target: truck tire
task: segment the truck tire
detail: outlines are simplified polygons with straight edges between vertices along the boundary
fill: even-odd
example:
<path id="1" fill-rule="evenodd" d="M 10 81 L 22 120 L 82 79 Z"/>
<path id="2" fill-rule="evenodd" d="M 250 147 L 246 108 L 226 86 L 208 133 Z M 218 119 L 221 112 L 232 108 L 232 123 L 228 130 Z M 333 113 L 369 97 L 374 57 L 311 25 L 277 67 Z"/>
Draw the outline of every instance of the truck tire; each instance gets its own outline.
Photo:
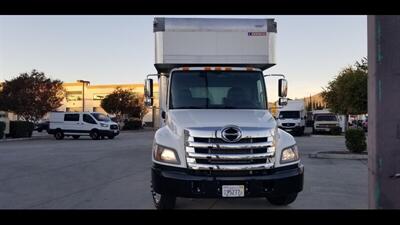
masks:
<path id="1" fill-rule="evenodd" d="M 271 204 L 276 205 L 282 206 L 283 205 L 288 205 L 296 200 L 297 196 L 297 193 L 293 193 L 295 194 L 291 194 L 280 196 L 273 196 L 267 197 L 267 199 Z"/>
<path id="2" fill-rule="evenodd" d="M 153 189 L 152 192 L 152 196 L 154 205 L 157 210 L 174 209 L 175 207 L 176 202 L 176 198 L 177 197 L 168 195 L 160 194 L 156 193 Z"/>
<path id="3" fill-rule="evenodd" d="M 64 137 L 64 132 L 63 134 L 62 130 L 56 130 L 55 134 L 54 135 L 55 139 L 58 140 L 62 140 Z"/>
<path id="4" fill-rule="evenodd" d="M 90 132 L 90 136 L 93 140 L 97 140 L 100 139 L 100 136 L 97 130 L 94 130 Z"/>
<path id="5" fill-rule="evenodd" d="M 305 128 L 306 127 L 301 127 L 299 132 L 299 136 L 304 136 Z"/>
<path id="6" fill-rule="evenodd" d="M 78 135 L 73 135 L 73 137 L 72 135 L 73 139 L 77 140 L 77 138 L 78 140 L 80 136 Z"/>

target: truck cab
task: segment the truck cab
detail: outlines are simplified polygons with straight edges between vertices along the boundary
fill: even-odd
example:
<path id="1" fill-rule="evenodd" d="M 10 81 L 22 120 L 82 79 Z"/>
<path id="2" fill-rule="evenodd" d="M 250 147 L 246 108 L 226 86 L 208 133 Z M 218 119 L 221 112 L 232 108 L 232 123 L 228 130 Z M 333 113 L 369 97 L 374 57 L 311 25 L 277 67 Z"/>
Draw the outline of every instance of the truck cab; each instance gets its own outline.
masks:
<path id="1" fill-rule="evenodd" d="M 155 134 L 152 149 L 151 190 L 155 207 L 159 209 L 175 208 L 176 197 L 206 198 L 266 197 L 272 204 L 287 205 L 294 201 L 303 187 L 303 169 L 295 139 L 288 133 L 278 128 L 276 120 L 272 116 L 268 108 L 267 93 L 263 71 L 274 65 L 274 39 L 276 31 L 276 24 L 273 19 L 205 19 L 179 18 L 155 18 L 154 27 L 156 46 L 156 64 L 157 74 L 147 76 L 145 87 L 146 105 L 153 105 L 153 80 L 151 76 L 157 77 L 159 89 L 160 127 Z M 286 79 L 279 79 L 280 104 L 286 103 L 287 85 Z"/>
<path id="2" fill-rule="evenodd" d="M 279 109 L 278 112 L 278 116 L 277 120 L 279 128 L 283 129 L 288 132 L 297 135 L 303 135 L 304 133 L 305 128 L 306 124 L 305 119 L 306 121 L 306 112 L 303 100 L 288 100 L 286 105 Z"/>

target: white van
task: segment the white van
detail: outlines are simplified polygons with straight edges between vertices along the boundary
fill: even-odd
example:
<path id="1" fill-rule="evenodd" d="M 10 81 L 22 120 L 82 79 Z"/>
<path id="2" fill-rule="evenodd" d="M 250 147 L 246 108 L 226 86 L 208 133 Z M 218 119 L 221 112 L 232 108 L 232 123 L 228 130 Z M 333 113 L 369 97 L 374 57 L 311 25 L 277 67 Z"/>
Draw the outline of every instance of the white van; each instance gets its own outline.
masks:
<path id="1" fill-rule="evenodd" d="M 51 112 L 49 122 L 49 128 L 48 133 L 54 135 L 57 140 L 63 139 L 66 136 L 71 136 L 75 139 L 77 139 L 81 136 L 88 135 L 95 140 L 106 137 L 112 139 L 119 134 L 119 129 L 118 125 L 114 122 L 107 116 L 103 114 L 95 112 Z"/>

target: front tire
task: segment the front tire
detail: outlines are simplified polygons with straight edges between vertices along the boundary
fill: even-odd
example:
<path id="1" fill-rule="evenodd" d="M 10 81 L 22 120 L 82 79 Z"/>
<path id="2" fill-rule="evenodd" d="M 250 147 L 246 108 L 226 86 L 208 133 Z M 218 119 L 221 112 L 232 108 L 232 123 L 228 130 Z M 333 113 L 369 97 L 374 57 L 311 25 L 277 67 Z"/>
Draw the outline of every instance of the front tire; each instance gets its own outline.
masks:
<path id="1" fill-rule="evenodd" d="M 176 198 L 177 197 L 168 195 L 160 194 L 156 193 L 153 189 L 152 192 L 153 201 L 154 205 L 157 210 L 174 209 L 176 204 Z"/>
<path id="2" fill-rule="evenodd" d="M 295 194 L 291 194 L 279 196 L 275 196 L 267 197 L 267 199 L 271 204 L 281 206 L 288 205 L 292 203 L 296 200 L 297 196 L 297 193 L 293 193 Z"/>
<path id="3" fill-rule="evenodd" d="M 99 135 L 98 131 L 94 130 L 90 132 L 90 136 L 93 140 L 97 140 L 100 139 L 100 135 Z"/>
<path id="4" fill-rule="evenodd" d="M 57 130 L 55 134 L 54 133 L 54 137 L 57 139 L 55 140 L 62 140 L 64 138 L 64 134 L 61 130 Z"/>

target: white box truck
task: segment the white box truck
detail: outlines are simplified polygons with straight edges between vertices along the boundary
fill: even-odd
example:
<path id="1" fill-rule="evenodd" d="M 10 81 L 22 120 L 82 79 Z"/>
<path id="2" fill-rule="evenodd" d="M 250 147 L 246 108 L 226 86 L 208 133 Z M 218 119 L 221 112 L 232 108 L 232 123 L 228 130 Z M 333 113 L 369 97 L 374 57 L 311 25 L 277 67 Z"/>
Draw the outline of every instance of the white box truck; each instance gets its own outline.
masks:
<path id="1" fill-rule="evenodd" d="M 306 124 L 305 125 L 306 114 L 305 105 L 303 100 L 288 100 L 286 105 L 279 109 L 278 110 L 277 123 L 278 121 L 278 127 L 288 132 L 298 135 L 303 135 L 304 133 L 305 128 Z"/>
<path id="2" fill-rule="evenodd" d="M 151 191 L 156 209 L 174 208 L 177 197 L 204 198 L 265 197 L 273 204 L 286 205 L 294 201 L 303 187 L 303 174 L 304 168 L 300 161 L 298 150 L 295 140 L 290 134 L 278 128 L 276 121 L 269 111 L 263 70 L 275 65 L 275 48 L 276 22 L 272 19 L 205 19 L 183 18 L 154 18 L 155 46 L 155 67 L 159 73 L 147 76 L 145 87 L 146 104 L 153 105 L 153 76 L 157 77 L 159 87 L 160 127 L 155 134 L 152 148 Z M 279 78 L 279 89 L 280 103 L 285 104 L 287 89 L 287 81 Z"/>

